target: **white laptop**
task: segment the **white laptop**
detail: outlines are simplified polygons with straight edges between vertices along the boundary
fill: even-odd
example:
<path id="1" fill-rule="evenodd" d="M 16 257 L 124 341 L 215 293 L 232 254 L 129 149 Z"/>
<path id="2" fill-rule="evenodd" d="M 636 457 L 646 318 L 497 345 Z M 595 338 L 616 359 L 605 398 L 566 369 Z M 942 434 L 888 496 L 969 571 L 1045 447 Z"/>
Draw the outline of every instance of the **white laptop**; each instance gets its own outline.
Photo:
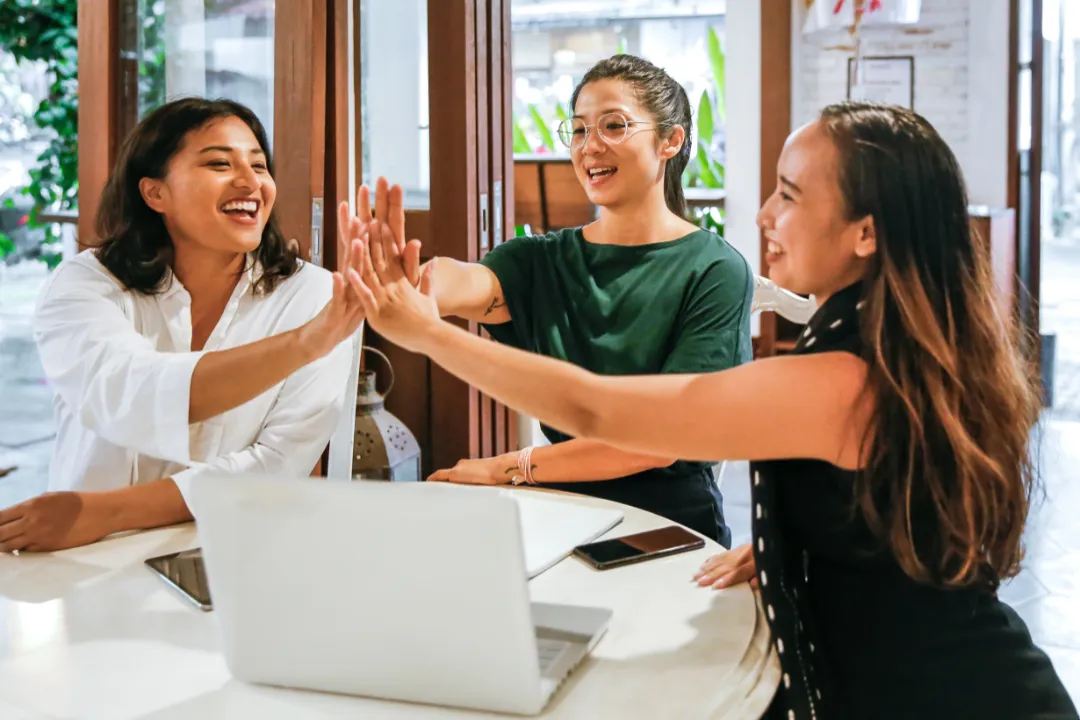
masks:
<path id="1" fill-rule="evenodd" d="M 563 680 L 593 648 L 609 625 L 610 609 L 530 604 L 518 504 L 504 493 L 427 483 L 343 483 L 210 474 L 196 478 L 186 496 L 197 522 L 215 613 L 218 617 L 227 664 L 235 678 L 249 682 L 415 702 L 524 714 L 540 713 Z"/>

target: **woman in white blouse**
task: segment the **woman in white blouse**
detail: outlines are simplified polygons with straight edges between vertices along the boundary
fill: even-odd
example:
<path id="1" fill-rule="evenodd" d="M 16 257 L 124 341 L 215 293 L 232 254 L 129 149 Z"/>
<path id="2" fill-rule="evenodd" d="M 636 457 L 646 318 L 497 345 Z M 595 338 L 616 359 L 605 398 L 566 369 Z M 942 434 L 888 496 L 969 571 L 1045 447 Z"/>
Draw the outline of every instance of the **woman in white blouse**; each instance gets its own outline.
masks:
<path id="1" fill-rule="evenodd" d="M 169 103 L 149 114 L 125 142 L 103 195 L 96 225 L 101 245 L 61 264 L 43 290 L 35 314 L 35 334 L 46 375 L 53 386 L 57 439 L 50 471 L 51 492 L 0 512 L 0 551 L 51 550 L 88 544 L 114 532 L 172 524 L 192 519 L 181 492 L 192 475 L 209 471 L 268 471 L 302 476 L 310 473 L 335 428 L 351 359 L 348 340 L 364 317 L 357 297 L 338 274 L 301 262 L 280 233 L 273 212 L 276 190 L 265 131 L 251 110 L 230 101 L 190 98 Z"/>

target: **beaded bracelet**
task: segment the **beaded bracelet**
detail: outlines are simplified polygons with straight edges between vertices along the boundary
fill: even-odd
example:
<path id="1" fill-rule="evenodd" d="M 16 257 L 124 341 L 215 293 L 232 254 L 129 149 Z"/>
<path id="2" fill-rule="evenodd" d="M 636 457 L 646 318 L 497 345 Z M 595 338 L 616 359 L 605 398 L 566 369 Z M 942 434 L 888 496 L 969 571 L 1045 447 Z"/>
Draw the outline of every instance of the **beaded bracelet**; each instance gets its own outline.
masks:
<path id="1" fill-rule="evenodd" d="M 523 483 L 534 485 L 536 484 L 532 475 L 531 456 L 535 446 L 530 446 L 519 451 L 517 459 L 517 466 L 520 474 L 514 475 L 511 481 L 514 485 L 519 485 Z"/>

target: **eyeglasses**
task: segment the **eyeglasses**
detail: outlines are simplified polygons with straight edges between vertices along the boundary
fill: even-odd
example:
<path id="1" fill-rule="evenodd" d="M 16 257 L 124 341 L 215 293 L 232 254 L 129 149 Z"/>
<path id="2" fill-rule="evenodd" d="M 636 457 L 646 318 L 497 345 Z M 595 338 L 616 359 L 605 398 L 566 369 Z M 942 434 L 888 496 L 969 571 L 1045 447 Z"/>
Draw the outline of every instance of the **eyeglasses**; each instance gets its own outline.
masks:
<path id="1" fill-rule="evenodd" d="M 562 143 L 570 149 L 576 149 L 581 147 L 587 142 L 590 129 L 595 127 L 600 138 L 610 144 L 618 144 L 640 131 L 634 128 L 646 129 L 655 127 L 655 124 L 628 119 L 620 113 L 607 113 L 599 116 L 595 125 L 589 125 L 581 118 L 571 118 L 560 123 L 557 133 Z"/>

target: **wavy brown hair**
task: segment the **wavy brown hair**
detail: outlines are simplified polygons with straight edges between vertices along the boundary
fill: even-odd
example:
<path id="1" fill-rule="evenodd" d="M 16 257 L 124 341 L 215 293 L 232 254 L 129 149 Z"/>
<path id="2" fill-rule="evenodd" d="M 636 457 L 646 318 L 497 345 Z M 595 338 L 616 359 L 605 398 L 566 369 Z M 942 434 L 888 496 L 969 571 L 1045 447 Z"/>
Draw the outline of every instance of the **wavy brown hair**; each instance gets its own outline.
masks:
<path id="1" fill-rule="evenodd" d="M 904 572 L 917 581 L 943 587 L 977 587 L 992 590 L 1019 570 L 1022 534 L 1037 479 L 1029 445 L 1041 408 L 1030 366 L 1020 356 L 1016 323 L 1004 313 L 996 294 L 987 249 L 971 232 L 962 172 L 952 151 L 925 118 L 901 108 L 863 103 L 841 103 L 823 109 L 819 120 L 840 151 L 839 180 L 849 220 L 872 216 L 878 247 L 864 280 L 861 325 L 870 369 L 867 389 L 876 400 L 876 413 L 865 440 L 868 462 L 855 484 L 855 503 L 873 532 L 888 545 Z"/>
<path id="2" fill-rule="evenodd" d="M 232 100 L 190 97 L 171 101 L 151 111 L 125 139 L 112 172 L 103 191 L 96 218 L 95 230 L 100 242 L 95 251 L 100 262 L 128 289 L 147 294 L 162 292 L 174 257 L 174 247 L 162 217 L 145 203 L 139 188 L 141 178 L 164 179 L 170 161 L 179 150 L 189 133 L 217 120 L 235 116 L 249 126 L 265 154 L 268 174 L 275 176 L 268 138 L 263 126 L 252 110 Z M 261 274 L 256 280 L 253 289 L 258 292 L 270 292 L 283 280 L 295 273 L 299 266 L 298 254 L 288 245 L 279 227 L 276 211 L 272 209 L 263 231 L 260 244 L 251 254 L 261 267 Z"/>

